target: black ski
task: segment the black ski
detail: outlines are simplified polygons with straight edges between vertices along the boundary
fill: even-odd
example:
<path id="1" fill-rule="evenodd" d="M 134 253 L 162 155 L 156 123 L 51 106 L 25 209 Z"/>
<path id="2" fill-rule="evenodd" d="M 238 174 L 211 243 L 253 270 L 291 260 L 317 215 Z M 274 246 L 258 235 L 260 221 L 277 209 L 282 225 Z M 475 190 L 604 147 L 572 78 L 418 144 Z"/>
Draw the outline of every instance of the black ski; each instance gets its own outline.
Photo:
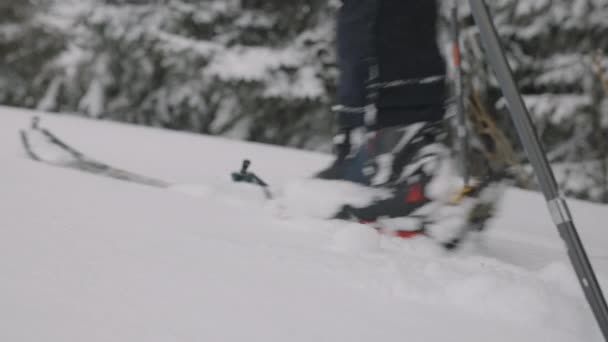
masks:
<path id="1" fill-rule="evenodd" d="M 26 152 L 31 159 L 36 161 L 55 166 L 69 168 L 124 181 L 150 186 L 162 188 L 167 188 L 170 184 L 168 182 L 121 169 L 115 167 L 88 157 L 68 144 L 64 142 L 48 130 L 40 127 L 38 117 L 33 117 L 30 129 L 20 131 L 21 141 Z M 31 142 L 31 134 L 37 134 L 41 136 L 44 142 L 51 146 L 58 148 L 65 152 L 66 157 L 61 160 L 55 160 L 44 157 Z"/>

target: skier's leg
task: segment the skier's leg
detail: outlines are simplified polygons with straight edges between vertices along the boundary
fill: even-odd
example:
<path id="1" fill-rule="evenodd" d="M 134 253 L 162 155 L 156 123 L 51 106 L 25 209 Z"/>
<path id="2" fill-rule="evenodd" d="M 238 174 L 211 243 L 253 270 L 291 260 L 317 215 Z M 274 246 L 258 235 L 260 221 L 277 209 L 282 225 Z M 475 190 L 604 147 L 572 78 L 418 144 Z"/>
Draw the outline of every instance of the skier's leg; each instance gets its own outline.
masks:
<path id="1" fill-rule="evenodd" d="M 432 122 L 441 120 L 444 114 L 445 80 L 445 67 L 436 42 L 437 4 L 432 0 L 344 0 L 338 14 L 337 37 L 338 63 L 339 72 L 337 116 L 338 130 L 334 140 L 337 158 L 330 166 L 317 174 L 318 178 L 347 180 L 369 185 L 370 177 L 363 172 L 366 163 L 371 158 L 366 149 L 360 149 L 353 157 L 353 130 L 365 125 L 368 131 L 377 132 L 386 127 L 403 126 L 418 122 Z M 375 71 L 379 76 L 373 77 Z"/>
<path id="2" fill-rule="evenodd" d="M 445 64 L 437 43 L 438 8 L 435 0 L 384 0 L 379 2 L 377 13 L 377 23 L 375 47 L 377 61 L 379 69 L 379 78 L 377 84 L 369 85 L 377 90 L 377 104 L 378 112 L 375 123 L 378 128 L 391 126 L 406 125 L 418 122 L 430 122 L 442 120 L 444 113 L 445 89 Z"/>
<path id="3" fill-rule="evenodd" d="M 365 183 L 365 178 L 361 173 L 361 168 L 356 161 L 349 157 L 353 143 L 354 130 L 358 130 L 359 141 L 361 137 L 361 130 L 364 126 L 364 109 L 366 104 L 367 92 L 366 87 L 374 57 L 375 18 L 379 0 L 343 0 L 337 16 L 337 62 L 339 73 L 337 96 L 338 103 L 334 108 L 338 128 L 334 141 L 336 160 L 327 168 L 318 173 L 317 177 L 324 179 L 339 179 Z"/>
<path id="4" fill-rule="evenodd" d="M 390 163 L 373 161 L 384 154 L 395 154 L 398 150 L 406 147 L 411 150 L 406 137 L 427 126 L 433 129 L 425 129 L 426 135 L 430 132 L 441 136 L 441 125 L 435 124 L 441 121 L 444 115 L 445 85 L 445 64 L 438 47 L 436 33 L 438 10 L 435 0 L 379 0 L 375 9 L 372 36 L 366 40 L 374 47 L 363 54 L 368 56 L 369 68 L 377 68 L 377 77 L 359 80 L 358 85 L 365 84 L 365 89 L 356 88 L 358 105 L 367 107 L 364 122 L 369 132 L 367 141 L 352 158 L 365 171 L 366 182 L 376 185 L 381 184 L 374 173 L 388 174 L 383 169 L 384 165 L 392 167 Z M 436 137 L 427 142 L 437 141 Z M 351 90 L 345 94 L 355 94 Z M 408 163 L 402 159 L 402 165 Z M 371 112 L 368 107 L 374 107 Z"/>
<path id="5" fill-rule="evenodd" d="M 361 167 L 368 183 L 389 188 L 392 195 L 362 207 L 345 206 L 337 217 L 354 219 L 364 222 L 383 221 L 382 225 L 398 232 L 404 230 L 417 231 L 424 230 L 447 246 L 462 238 L 463 229 L 480 220 L 472 221 L 472 214 L 478 206 L 479 189 L 465 187 L 455 165 L 450 148 L 445 140 L 447 135 L 443 124 L 445 92 L 445 65 L 436 41 L 437 5 L 434 0 L 382 0 L 377 3 L 374 51 L 379 73 L 376 82 L 367 85 L 366 92 L 374 95 L 375 116 L 372 121 L 367 116 L 365 122 L 369 130 L 365 144 L 352 157 Z M 417 223 L 413 223 L 412 218 L 417 218 Z M 398 226 L 405 222 L 408 226 Z"/>

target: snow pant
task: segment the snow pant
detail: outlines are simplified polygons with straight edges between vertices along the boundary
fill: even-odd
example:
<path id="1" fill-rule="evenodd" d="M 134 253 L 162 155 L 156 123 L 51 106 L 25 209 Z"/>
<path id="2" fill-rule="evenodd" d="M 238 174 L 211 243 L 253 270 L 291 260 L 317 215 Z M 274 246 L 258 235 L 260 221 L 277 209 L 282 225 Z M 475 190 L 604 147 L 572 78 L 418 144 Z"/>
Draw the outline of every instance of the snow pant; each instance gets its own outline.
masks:
<path id="1" fill-rule="evenodd" d="M 438 10 L 436 0 L 342 0 L 342 5 L 338 13 L 337 28 L 337 43 L 339 78 L 338 83 L 338 105 L 334 107 L 338 117 L 338 125 L 342 131 L 365 125 L 372 129 L 398 125 L 405 125 L 416 122 L 441 120 L 444 114 L 445 88 L 445 65 L 437 44 L 437 24 Z"/>

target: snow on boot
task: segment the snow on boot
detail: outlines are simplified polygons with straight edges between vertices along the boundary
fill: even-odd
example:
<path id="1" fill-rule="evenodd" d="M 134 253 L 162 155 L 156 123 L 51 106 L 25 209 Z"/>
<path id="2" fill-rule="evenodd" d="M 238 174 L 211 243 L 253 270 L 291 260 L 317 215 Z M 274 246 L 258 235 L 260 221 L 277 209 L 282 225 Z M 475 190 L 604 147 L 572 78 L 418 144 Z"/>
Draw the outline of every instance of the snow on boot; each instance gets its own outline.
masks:
<path id="1" fill-rule="evenodd" d="M 376 200 L 364 207 L 346 205 L 337 213 L 336 218 L 369 223 L 384 233 L 404 237 L 408 237 L 424 234 L 438 241 L 447 248 L 456 248 L 468 231 L 482 229 L 485 222 L 492 214 L 493 204 L 499 191 L 490 190 L 495 184 L 494 179 L 488 178 L 468 186 L 463 184 L 450 148 L 443 142 L 445 133 L 441 123 L 418 123 L 402 127 L 385 128 L 379 131 L 366 144 L 367 163 L 365 169 L 372 185 L 385 187 L 391 190 L 390 195 Z"/>
<path id="2" fill-rule="evenodd" d="M 337 157 L 331 165 L 317 174 L 317 178 L 329 180 L 343 180 L 365 185 L 377 186 L 387 182 L 392 171 L 392 163 L 397 151 L 401 151 L 403 146 L 407 146 L 410 141 L 423 129 L 427 130 L 431 126 L 426 123 L 418 123 L 414 125 L 390 127 L 375 131 L 368 132 L 363 128 L 336 135 L 334 139 L 334 144 Z"/>

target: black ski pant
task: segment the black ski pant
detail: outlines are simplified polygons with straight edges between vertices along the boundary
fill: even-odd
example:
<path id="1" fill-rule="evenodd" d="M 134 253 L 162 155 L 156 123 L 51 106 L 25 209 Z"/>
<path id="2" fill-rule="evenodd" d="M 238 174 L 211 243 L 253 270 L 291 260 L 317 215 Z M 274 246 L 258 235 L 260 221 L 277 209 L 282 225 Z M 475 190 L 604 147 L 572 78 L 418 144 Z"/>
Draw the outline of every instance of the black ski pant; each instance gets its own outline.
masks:
<path id="1" fill-rule="evenodd" d="M 437 44 L 437 24 L 438 10 L 436 0 L 342 0 L 342 5 L 338 13 L 337 28 L 337 43 L 339 78 L 338 83 L 338 105 L 334 108 L 338 114 L 338 123 L 342 131 L 362 126 L 374 128 L 408 124 L 423 121 L 436 121 L 442 119 L 444 112 L 445 90 L 445 65 Z"/>

